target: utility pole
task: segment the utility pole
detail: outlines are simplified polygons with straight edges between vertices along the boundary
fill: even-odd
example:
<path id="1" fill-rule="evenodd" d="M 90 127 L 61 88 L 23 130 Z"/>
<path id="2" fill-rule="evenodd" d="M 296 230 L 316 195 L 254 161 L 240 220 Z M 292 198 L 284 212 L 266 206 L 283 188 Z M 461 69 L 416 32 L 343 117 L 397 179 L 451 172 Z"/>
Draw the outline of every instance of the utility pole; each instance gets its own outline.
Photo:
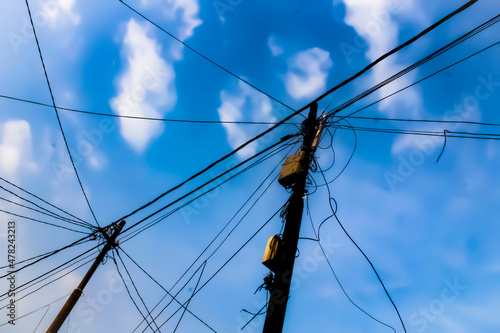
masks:
<path id="1" fill-rule="evenodd" d="M 304 133 L 303 144 L 300 152 L 288 158 L 280 175 L 280 183 L 287 187 L 291 185 L 292 193 L 289 201 L 285 218 L 286 220 L 282 240 L 275 247 L 270 239 L 270 245 L 271 249 L 267 252 L 275 252 L 272 265 L 263 262 L 266 266 L 271 267 L 275 274 L 269 286 L 270 294 L 270 300 L 268 304 L 263 333 L 281 333 L 283 328 L 284 321 L 297 248 L 304 204 L 303 200 L 306 192 L 306 181 L 309 170 L 310 163 L 319 140 L 324 123 L 319 124 L 317 118 L 317 103 L 313 103 L 310 107 L 308 118 L 304 121 L 303 128 Z M 286 180 L 281 179 L 288 162 L 288 171 Z"/>
<path id="2" fill-rule="evenodd" d="M 116 244 L 116 239 L 125 224 L 125 220 L 121 220 L 121 221 L 114 225 L 113 231 L 109 237 L 104 231 L 103 233 L 107 240 L 106 244 L 92 265 L 87 273 L 84 277 L 79 285 L 72 293 L 47 331 L 47 333 L 57 333 L 62 325 L 77 302 L 83 291 L 83 290 L 109 250 Z"/>

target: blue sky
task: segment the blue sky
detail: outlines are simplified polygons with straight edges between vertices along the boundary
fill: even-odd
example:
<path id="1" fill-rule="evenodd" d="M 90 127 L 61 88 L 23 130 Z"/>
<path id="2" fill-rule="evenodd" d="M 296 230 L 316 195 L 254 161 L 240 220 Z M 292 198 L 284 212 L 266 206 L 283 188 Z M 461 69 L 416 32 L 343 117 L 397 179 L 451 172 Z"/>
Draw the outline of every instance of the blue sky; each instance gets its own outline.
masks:
<path id="1" fill-rule="evenodd" d="M 329 187 L 338 205 L 338 218 L 375 265 L 400 312 L 408 332 L 497 332 L 499 327 L 500 251 L 497 210 L 500 194 L 497 170 L 500 158 L 498 141 L 449 138 L 437 164 L 445 138 L 355 131 L 338 129 L 333 138 L 326 133 L 316 157 L 328 180 L 334 179 L 354 155 L 343 173 Z M 301 0 L 268 2 L 262 1 L 132 0 L 127 3 L 202 54 L 294 109 L 298 109 L 466 2 L 462 1 L 333 0 L 310 3 Z M 126 8 L 120 1 L 31 0 L 30 7 L 57 106 L 110 114 L 172 119 L 277 122 L 293 112 L 210 63 Z M 88 199 L 101 226 L 109 224 L 182 181 L 269 127 L 262 125 L 173 123 L 97 116 L 59 110 L 61 122 Z M 203 268 L 202 285 L 287 201 L 288 193 L 275 181 L 282 159 L 299 148 L 290 146 L 208 195 L 187 206 L 132 239 L 122 242 L 121 248 L 168 290 L 273 170 L 257 194 L 261 199 Z M 0 176 L 38 195 L 78 217 L 95 224 L 74 174 L 53 108 L 0 98 Z M 356 116 L 499 123 L 500 84 L 499 45 L 360 112 Z M 393 332 L 354 307 L 342 292 L 315 241 L 301 240 L 284 332 Z M 238 332 L 252 316 L 240 310 L 257 311 L 265 304 L 265 291 L 256 292 L 268 270 L 260 263 L 268 237 L 280 232 L 282 222 L 275 217 L 193 299 L 188 308 L 218 332 Z M 0 95 L 52 104 L 24 1 L 4 0 L 0 17 Z M 132 332 L 142 319 L 124 288 L 111 257 L 97 271 L 61 332 Z M 481 1 L 388 59 L 358 79 L 319 102 L 320 111 L 329 110 L 387 78 L 498 14 L 500 6 L 493 1 Z M 355 303 L 377 319 L 403 332 L 396 314 L 368 264 L 332 218 L 321 227 L 321 242 L 343 287 Z M 63 304 L 62 300 L 42 308 L 74 290 L 89 265 L 74 271 L 65 270 L 51 278 L 67 275 L 18 302 L 18 316 L 43 308 L 2 329 L 7 332 L 45 332 Z M 7 253 L 7 221 L 16 221 L 18 261 L 62 247 L 81 238 L 80 234 L 1 213 L 0 252 Z M 345 116 L 498 41 L 499 27 L 495 25 L 339 113 Z M 298 129 L 294 125 L 284 125 L 203 176 L 126 221 L 130 225 Z M 467 124 L 419 123 L 349 119 L 352 126 L 410 130 L 497 133 L 497 127 Z M 322 186 L 308 196 L 311 216 L 304 214 L 301 237 L 314 237 L 313 228 L 331 214 L 326 187 Z M 97 245 L 92 241 L 68 250 L 17 274 L 18 284 L 24 283 Z M 166 293 L 122 253 L 123 259 L 150 310 Z M 178 332 L 207 332 L 211 331 L 187 312 L 178 328 Z M 1 200 L 0 209 L 48 221 L 50 218 Z M 182 302 L 189 298 L 201 273 L 199 269 L 178 297 Z M 176 293 L 223 239 L 218 240 L 172 292 Z M 242 332 L 262 332 L 263 319 L 260 315 Z M 160 329 L 163 333 L 173 331 L 180 317 L 180 311 Z M 158 326 L 178 309 L 173 303 L 157 319 Z M 0 189 L 1 197 L 21 203 L 19 199 Z M 325 182 L 319 172 L 312 174 L 318 186 Z M 5 265 L 6 255 L 0 256 L 0 265 Z M 34 288 L 17 294 L 19 299 Z M 158 308 L 167 306 L 168 295 Z M 234 226 L 249 206 L 230 225 Z M 7 283 L 4 278 L 0 285 L 6 291 Z M 1 180 L 0 186 L 13 190 Z"/>

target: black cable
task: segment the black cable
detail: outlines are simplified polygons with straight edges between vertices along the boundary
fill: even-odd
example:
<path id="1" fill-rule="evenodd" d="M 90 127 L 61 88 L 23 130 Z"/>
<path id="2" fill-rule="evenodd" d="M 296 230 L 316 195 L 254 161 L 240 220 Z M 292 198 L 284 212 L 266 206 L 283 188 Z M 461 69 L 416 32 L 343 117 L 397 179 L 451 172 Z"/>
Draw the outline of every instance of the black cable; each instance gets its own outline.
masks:
<path id="1" fill-rule="evenodd" d="M 229 181 L 246 172 L 257 165 L 261 163 L 266 159 L 266 155 L 259 160 L 248 166 L 244 169 L 231 176 L 227 179 L 223 181 L 219 184 L 201 194 L 194 198 L 160 217 L 146 225 L 124 240 L 121 243 L 125 242 L 138 235 L 138 234 L 155 225 L 164 219 L 169 216 L 203 196 L 206 195 L 224 184 Z M 272 153 L 268 154 L 268 155 L 272 156 Z"/>
<path id="2" fill-rule="evenodd" d="M 334 122 L 340 121 L 346 118 L 351 118 L 355 119 L 357 118 L 352 116 L 357 113 L 383 101 L 399 93 L 424 81 L 442 72 L 463 62 L 491 48 L 500 44 L 500 40 L 460 60 L 437 71 L 419 80 L 384 97 L 376 101 L 345 116 L 337 116 L 340 118 Z M 462 123 L 469 123 L 473 124 L 482 125 L 497 126 L 497 124 L 466 122 Z M 424 122 L 438 122 L 431 120 L 417 120 Z M 390 119 L 397 121 L 408 121 L 410 120 L 396 119 Z M 373 118 L 375 120 L 383 120 L 384 118 L 379 119 Z M 450 123 L 455 123 L 452 121 L 447 121 Z M 361 119 L 363 117 L 358 117 Z"/>
<path id="3" fill-rule="evenodd" d="M 135 283 L 134 282 L 132 277 L 120 254 L 116 248 L 115 250 L 116 252 L 120 261 L 122 264 L 130 280 L 138 296 L 141 301 L 147 312 L 147 315 L 153 318 L 151 313 L 151 312 L 146 305 L 138 290 Z M 157 328 L 156 322 L 152 318 L 152 322 Z"/>
<path id="4" fill-rule="evenodd" d="M 123 277 L 121 273 L 117 263 L 114 257 L 112 258 L 115 265 L 118 273 L 122 281 L 131 300 L 136 308 L 143 318 L 143 320 L 147 322 L 149 327 L 150 324 L 147 318 L 151 316 L 152 319 L 152 317 L 151 313 L 148 309 L 141 297 L 136 288 L 136 293 L 138 294 L 142 301 L 144 306 L 146 307 L 147 315 L 145 316 L 137 304 L 132 296 L 124 278 Z M 155 322 L 153 318 L 152 321 L 157 328 L 157 326 Z M 132 280 L 129 274 L 129 278 Z M 152 329 L 153 333 L 155 330 Z M 124 266 L 123 262 L 122 263 Z"/>
<path id="5" fill-rule="evenodd" d="M 285 140 L 283 138 L 279 141 L 268 147 L 248 158 L 242 162 L 211 179 L 188 193 L 173 201 L 156 211 L 132 225 L 123 231 L 123 233 L 135 227 L 155 215 L 169 207 L 170 207 L 183 199 L 196 192 L 207 185 L 220 178 L 232 171 L 247 163 L 249 161 L 259 156 L 288 140 L 295 136 L 287 136 Z M 167 192 L 170 193 L 175 187 Z M 159 196 L 155 201 L 159 199 Z M 177 188 L 181 186 L 178 185 Z"/>
<path id="6" fill-rule="evenodd" d="M 193 297 L 191 297 L 183 308 L 183 311 L 175 328 L 174 329 L 173 333 L 175 333 L 180 324 L 189 305 L 192 298 Z M 193 294 L 196 292 L 200 281 L 203 275 L 204 271 L 206 267 L 207 261 L 204 261 L 202 265 L 202 268 L 199 277 L 195 286 L 193 290 Z M 158 330 L 159 332 L 159 327 Z"/>
<path id="7" fill-rule="evenodd" d="M 277 122 L 251 121 L 234 121 L 212 120 L 179 119 L 166 118 L 144 117 L 128 115 L 111 114 L 107 113 L 98 112 L 82 110 L 71 108 L 56 106 L 58 110 L 62 111 L 66 111 L 91 115 L 109 117 L 130 119 L 143 120 L 154 121 L 171 122 L 178 123 L 201 124 L 230 124 L 253 125 L 275 125 Z M 4 95 L 0 95 L 0 98 L 2 98 L 36 105 L 53 108 L 52 105 L 31 100 L 20 98 Z M 285 123 L 285 125 L 296 125 L 300 123 Z"/>
<path id="8" fill-rule="evenodd" d="M 450 124 L 473 125 L 488 126 L 492 126 L 496 127 L 500 126 L 500 124 L 494 123 L 479 122 L 469 121 L 462 121 L 442 120 L 412 119 L 392 118 L 370 117 L 353 116 L 351 117 L 346 117 L 346 119 L 364 120 L 381 121 L 405 122 L 427 123 Z"/>
<path id="9" fill-rule="evenodd" d="M 31 25 L 34 35 L 35 40 L 37 45 L 39 55 L 42 65 L 45 77 L 50 94 L 52 102 L 53 107 L 55 111 L 60 130 L 73 167 L 81 189 L 89 208 L 96 223 L 100 229 L 100 226 L 88 199 L 75 165 L 62 125 L 58 112 L 50 83 L 44 61 L 40 46 L 33 21 L 29 5 L 27 0 L 25 0 L 30 20 Z"/>
<path id="10" fill-rule="evenodd" d="M 0 212 L 15 216 L 29 220 L 39 223 L 48 225 L 75 232 L 79 233 L 88 234 L 88 233 L 81 231 L 73 229 L 55 224 L 49 222 L 43 221 L 25 216 L 0 209 Z"/>
<path id="11" fill-rule="evenodd" d="M 186 302 L 182 303 L 181 303 L 177 301 L 177 297 L 184 288 L 188 285 L 202 267 L 203 263 L 192 275 L 185 283 L 183 287 L 173 296 L 172 295 L 172 300 L 156 315 L 155 320 L 163 313 L 174 300 L 176 300 L 176 302 L 180 304 L 180 306 L 179 310 L 182 308 L 186 308 Z M 147 328 L 146 326 L 146 328 L 140 333 L 144 333 Z M 157 303 L 154 308 L 156 308 L 159 304 L 160 303 Z M 135 331 L 140 324 L 139 324 L 133 332 L 135 332 Z M 215 332 L 217 332 L 210 327 L 208 328 L 212 329 Z M 188 308 L 187 311 L 191 311 Z"/>
<path id="12" fill-rule="evenodd" d="M 165 288 L 155 279 L 143 268 L 121 247 L 119 245 L 118 247 L 135 265 L 142 271 L 153 281 L 162 289 L 174 300 L 180 305 L 183 305 L 174 297 L 177 297 L 169 293 L 171 292 Z M 193 313 L 188 309 L 186 309 L 188 313 L 189 313 L 203 324 L 214 332 L 217 332 L 212 328 L 205 322 Z M 142 322 L 134 329 L 134 332 L 139 327 Z M 153 312 L 156 307 L 156 306 L 155 306 L 152 310 Z"/>
<path id="13" fill-rule="evenodd" d="M 91 224 L 85 221 L 66 211 L 56 206 L 45 200 L 33 193 L 1 177 L 0 176 L 0 180 L 1 180 L 14 187 L 24 192 L 25 193 L 30 195 L 35 198 L 52 207 L 64 213 L 81 222 L 93 227 Z"/>
<path id="14" fill-rule="evenodd" d="M 390 77 L 358 95 L 339 106 L 334 109 L 329 115 L 331 117 L 335 116 L 335 114 L 345 109 L 360 100 L 366 97 L 384 86 L 405 75 L 433 59 L 441 55 L 460 44 L 497 23 L 500 21 L 500 15 L 498 15 L 463 35 L 434 52 Z M 345 119 L 348 116 L 343 116 L 339 120 Z M 359 110 L 348 115 L 350 116 L 359 111 Z"/>
<path id="15" fill-rule="evenodd" d="M 17 286 L 13 289 L 10 291 L 16 291 L 20 290 L 20 288 L 24 287 L 31 283 L 36 281 L 49 274 L 67 265 L 73 261 L 79 258 L 96 249 L 98 247 L 96 246 L 92 248 L 73 258 L 58 266 L 54 268 L 23 284 Z M 4 296 L 8 295 L 9 292 L 5 292 L 7 293 L 0 294 L 0 297 L 4 297 Z M 6 298 L 0 300 L 1 301 L 5 300 Z"/>
<path id="16" fill-rule="evenodd" d="M 402 318 L 397 307 L 392 299 L 376 269 L 369 258 L 365 253 L 354 240 L 347 231 L 339 219 L 336 213 L 336 209 L 334 210 L 329 200 L 331 210 L 340 227 L 349 239 L 355 246 L 363 256 L 367 262 L 368 262 L 384 290 L 385 293 L 390 301 L 396 312 L 398 316 L 403 328 L 405 333 L 407 332 Z M 323 172 L 321 172 L 325 182 L 328 193 L 329 198 L 332 198 L 331 193 L 329 185 Z"/>
<path id="17" fill-rule="evenodd" d="M 462 12 L 477 2 L 479 0 L 471 0 L 464 5 L 430 26 L 417 35 L 385 54 L 380 57 L 371 63 L 363 69 L 351 77 L 332 88 L 319 97 L 315 100 L 316 102 L 322 99 L 328 95 L 356 79 L 379 63 L 393 54 L 410 45 L 442 24 L 453 17 Z"/>
<path id="18" fill-rule="evenodd" d="M 88 240 L 89 236 L 86 236 L 76 241 L 57 250 L 54 250 L 41 255 L 30 258 L 16 263 L 16 265 L 18 265 L 24 262 L 29 261 L 38 257 L 42 257 L 37 260 L 26 265 L 18 269 L 14 270 L 9 270 L 9 273 L 16 273 L 39 262 L 48 258 L 60 252 L 73 247 L 84 243 Z M 7 268 L 11 265 L 8 265 L 0 267 L 0 270 L 6 268 Z M 9 274 L 1 276 L 0 275 L 0 279 L 5 278 Z"/>
<path id="19" fill-rule="evenodd" d="M 309 207 L 309 202 L 307 202 L 307 206 L 308 214 L 310 218 L 311 225 L 316 238 L 318 238 L 313 241 L 317 241 L 321 251 L 336 281 L 344 294 L 350 302 L 352 304 L 358 309 L 366 315 L 375 321 L 383 325 L 392 329 L 396 333 L 396 329 L 388 324 L 381 321 L 373 316 L 354 302 L 349 295 L 343 286 L 334 269 L 321 243 L 320 238 L 320 232 L 322 224 L 335 215 L 333 214 L 326 218 L 320 225 L 317 232 L 316 232 Z M 325 181 L 325 185 L 328 184 L 324 175 L 324 171 L 319 167 L 319 169 Z"/>
<path id="20" fill-rule="evenodd" d="M 0 190 L 1 189 L 10 194 L 24 201 L 49 213 L 53 215 L 52 217 L 64 220 L 69 223 L 82 227 L 89 229 L 90 228 L 91 229 L 95 227 L 90 224 L 90 223 L 86 222 L 82 222 L 75 220 L 71 220 L 53 212 L 52 211 L 41 206 L 32 201 L 25 198 L 19 195 L 14 192 L 7 189 L 2 186 L 0 186 Z"/>
<path id="21" fill-rule="evenodd" d="M 263 229 L 283 208 L 283 206 L 282 206 L 248 239 L 222 266 L 195 292 L 192 295 L 183 305 L 190 301 L 193 298 L 214 278 L 218 275 L 218 274 L 244 247 Z M 182 306 L 176 310 L 161 326 L 160 324 L 160 328 L 164 325 L 181 309 L 182 309 Z"/>
<path id="22" fill-rule="evenodd" d="M 477 133 L 458 131 L 450 131 L 446 130 L 447 134 L 444 134 L 444 132 L 438 132 L 415 130 L 392 129 L 361 127 L 355 126 L 351 128 L 347 128 L 340 125 L 338 129 L 355 129 L 356 131 L 360 131 L 380 133 L 396 134 L 415 135 L 423 136 L 444 137 L 449 137 L 470 139 L 489 140 L 500 140 L 500 134 L 492 133 Z"/>
<path id="23" fill-rule="evenodd" d="M 333 92 L 346 85 L 372 68 L 381 61 L 386 58 L 414 42 L 440 25 L 450 18 L 456 15 L 470 6 L 478 0 L 469 1 L 469 2 L 444 18 L 432 25 L 416 36 L 392 50 L 382 56 L 356 74 L 338 84 L 305 106 L 286 117 L 268 129 L 244 143 L 232 151 L 189 178 L 185 181 L 165 192 L 153 200 L 121 218 L 116 221 L 118 221 L 126 218 L 149 206 L 171 192 L 179 188 L 188 182 L 199 176 L 221 162 L 225 160 L 258 139 L 285 123 L 292 118 L 305 110 L 313 104 L 319 101 Z M 129 6 L 120 0 L 118 0 L 127 6 Z M 133 8 L 129 7 L 130 9 L 134 10 Z M 138 15 L 142 15 L 139 12 Z"/>
<path id="24" fill-rule="evenodd" d="M 245 202 L 231 218 L 221 230 L 190 265 L 184 272 L 169 289 L 168 295 L 172 297 L 170 293 L 173 289 L 191 269 L 198 261 L 203 255 L 224 231 L 241 211 L 275 171 L 276 167 L 275 167 L 254 191 L 251 195 Z M 218 246 L 205 260 L 206 263 L 218 250 L 224 243 L 228 238 L 241 223 L 250 211 L 260 199 L 267 191 L 272 184 L 272 181 L 268 186 L 254 203 L 247 211 L 244 215 L 228 234 L 221 242 Z M 156 304 L 155 308 L 156 308 L 167 295 L 166 295 Z M 179 293 L 183 288 L 182 288 L 177 292 Z"/>
<path id="25" fill-rule="evenodd" d="M 1 197 L 0 196 L 0 200 L 10 203 L 17 206 L 25 208 L 29 210 L 34 211 L 41 214 L 60 220 L 64 222 L 70 223 L 78 226 L 82 226 L 80 222 L 78 221 L 73 220 L 57 215 L 53 215 L 53 213 L 47 213 L 25 205 L 23 205 L 14 201 Z"/>
<path id="26" fill-rule="evenodd" d="M 53 304 L 65 298 L 71 294 L 72 293 L 69 293 L 43 306 L 32 311 L 21 316 L 15 318 L 14 321 L 17 321 L 38 311 L 48 306 L 49 307 Z M 1 327 L 6 325 L 10 323 L 9 322 L 5 322 L 7 323 L 0 324 L 0 328 Z M 43 321 L 43 318 L 42 319 Z M 35 330 L 36 332 L 36 329 Z"/>
<path id="27" fill-rule="evenodd" d="M 50 284 L 54 283 L 54 282 L 59 280 L 87 264 L 94 260 L 94 258 L 91 258 L 91 259 L 87 261 L 75 268 L 58 277 L 36 289 L 17 299 L 16 302 L 17 302 L 37 292 L 45 287 Z M 18 291 L 19 292 L 23 291 L 41 282 L 70 267 L 86 259 L 94 254 L 91 253 L 85 257 L 79 260 L 72 264 L 67 267 L 59 269 L 59 271 L 55 272 L 32 284 L 23 288 Z M 1 309 L 2 309 L 6 308 L 8 304 L 0 308 Z M 8 298 L 4 298 L 2 301 L 6 299 Z"/>

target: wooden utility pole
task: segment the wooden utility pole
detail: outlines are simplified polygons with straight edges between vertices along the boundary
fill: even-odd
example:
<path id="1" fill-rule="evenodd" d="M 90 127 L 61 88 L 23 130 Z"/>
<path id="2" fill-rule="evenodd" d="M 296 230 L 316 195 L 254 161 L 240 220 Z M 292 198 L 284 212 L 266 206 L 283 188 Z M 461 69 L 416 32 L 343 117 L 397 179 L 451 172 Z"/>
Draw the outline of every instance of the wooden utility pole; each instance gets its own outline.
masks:
<path id="1" fill-rule="evenodd" d="M 285 225 L 282 240 L 279 251 L 279 261 L 274 271 L 274 279 L 269 287 L 270 293 L 270 299 L 267 310 L 263 333 L 280 333 L 282 332 L 292 276 L 303 212 L 306 181 L 311 160 L 314 153 L 313 144 L 317 136 L 318 128 L 317 111 L 318 105 L 314 102 L 310 107 L 308 118 L 304 122 L 303 130 L 304 134 L 303 143 L 301 151 L 298 155 L 301 160 L 298 168 L 300 171 L 296 174 L 292 188 L 292 192 L 287 209 Z"/>
<path id="2" fill-rule="evenodd" d="M 109 250 L 115 245 L 116 239 L 125 224 L 125 220 L 121 220 L 120 222 L 114 225 L 114 230 L 110 236 L 105 235 L 107 239 L 107 241 L 104 247 L 77 288 L 74 290 L 47 331 L 47 333 L 57 333 L 62 325 L 77 302 L 83 291 L 83 290 Z"/>

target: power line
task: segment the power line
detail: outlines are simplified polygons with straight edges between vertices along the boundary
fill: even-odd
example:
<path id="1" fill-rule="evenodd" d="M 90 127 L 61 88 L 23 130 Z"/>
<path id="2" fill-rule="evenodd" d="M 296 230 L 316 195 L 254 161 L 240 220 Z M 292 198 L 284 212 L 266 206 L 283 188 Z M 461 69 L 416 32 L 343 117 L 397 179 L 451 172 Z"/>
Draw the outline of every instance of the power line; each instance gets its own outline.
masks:
<path id="1" fill-rule="evenodd" d="M 329 90 L 313 101 L 318 102 L 325 97 L 359 77 L 385 59 L 394 54 L 413 43 L 430 32 L 435 29 L 442 24 L 465 10 L 474 4 L 479 0 L 471 0 L 464 5 L 430 26 L 421 32 L 417 35 L 392 50 L 383 55 L 374 61 L 357 73 Z"/>
<path id="2" fill-rule="evenodd" d="M 82 110 L 71 108 L 56 106 L 58 110 L 91 115 L 107 117 L 120 118 L 142 120 L 154 121 L 171 122 L 178 123 L 201 124 L 230 124 L 253 125 L 275 125 L 277 122 L 253 121 L 234 121 L 212 120 L 181 119 L 164 118 L 146 117 L 127 115 L 112 114 L 106 113 Z M 47 107 L 53 108 L 52 105 L 31 100 L 25 99 L 4 95 L 0 95 L 0 99 L 1 98 Z M 288 125 L 295 125 L 298 123 L 285 123 Z"/>
<path id="3" fill-rule="evenodd" d="M 473 1 L 469 1 L 467 5 L 463 6 L 454 12 L 434 24 L 413 38 L 385 54 L 369 65 L 356 74 L 340 83 L 310 103 L 286 117 L 268 129 L 244 143 L 232 151 L 189 178 L 185 181 L 165 192 L 156 198 L 120 219 L 125 219 L 143 209 L 149 206 L 174 190 L 179 188 L 188 182 L 194 179 L 210 169 L 228 158 L 268 133 L 269 133 L 306 109 L 313 103 L 318 101 L 335 91 L 349 83 L 373 67 L 378 63 L 384 59 L 405 47 L 411 44 L 437 27 L 447 20 L 470 6 L 478 0 Z M 119 0 L 121 2 L 125 5 L 134 10 L 126 4 Z M 138 15 L 142 15 L 139 12 Z"/>
<path id="4" fill-rule="evenodd" d="M 284 207 L 280 207 L 254 234 L 227 260 L 201 287 L 195 292 L 194 292 L 190 298 L 183 303 L 183 305 L 184 305 L 197 295 L 211 280 L 216 277 L 228 263 L 233 260 L 235 256 L 259 233 L 283 208 Z M 168 322 L 183 306 L 182 306 L 176 310 L 167 320 L 160 325 L 160 328 Z"/>
<path id="5" fill-rule="evenodd" d="M 328 116 L 332 116 L 371 94 L 384 86 L 405 75 L 433 59 L 439 56 L 474 36 L 492 26 L 500 21 L 500 15 L 498 15 L 479 26 L 444 46 L 413 64 L 404 69 L 396 74 L 381 82 L 369 89 L 359 94 L 355 97 L 345 102 L 341 105 L 335 108 Z M 360 110 L 347 115 L 350 116 L 360 111 Z M 341 118 L 337 121 L 341 120 L 347 117 L 347 116 Z"/>
<path id="6" fill-rule="evenodd" d="M 320 233 L 321 227 L 326 221 L 330 219 L 334 216 L 333 214 L 324 219 L 320 225 L 317 232 L 316 232 L 309 207 L 309 203 L 307 203 L 307 207 L 308 213 L 313 231 L 316 238 L 318 239 L 313 240 L 317 242 L 324 257 L 336 281 L 344 294 L 351 303 L 362 312 L 375 321 L 383 325 L 392 329 L 396 333 L 395 328 L 380 320 L 376 318 L 369 313 L 354 302 L 345 289 L 339 279 L 321 243 L 320 238 Z M 325 186 L 328 186 L 328 182 L 327 182 L 322 169 L 318 166 L 319 169 L 325 179 Z M 329 200 L 330 208 L 332 208 L 332 212 L 334 211 Z"/>
<path id="7" fill-rule="evenodd" d="M 176 281 L 169 290 L 171 292 L 175 287 L 189 271 L 198 261 L 203 255 L 224 231 L 242 210 L 250 201 L 259 190 L 271 176 L 279 165 L 279 163 L 268 175 L 254 191 L 241 207 L 237 211 L 226 224 L 205 248 Z M 230 231 L 217 247 L 204 261 L 207 262 L 220 248 L 234 231 L 241 223 L 244 219 L 267 191 L 273 183 L 271 181 L 268 186 L 264 190 L 261 194 L 240 219 L 238 222 Z M 155 308 L 157 307 L 166 296 L 165 296 L 156 304 Z M 184 287 L 179 290 L 177 294 L 180 293 L 187 284 L 185 284 Z M 169 302 L 168 306 L 172 302 Z"/>
<path id="8" fill-rule="evenodd" d="M 353 115 L 358 113 L 395 95 L 426 80 L 442 72 L 467 60 L 485 51 L 490 49 L 495 46 L 500 44 L 500 40 L 460 60 L 437 71 L 425 77 L 390 94 L 355 111 L 346 116 L 337 116 L 340 118 L 334 122 L 337 122 L 347 118 L 358 119 L 364 119 L 383 120 L 387 118 L 384 118 L 354 117 Z M 447 123 L 457 123 L 470 124 L 490 126 L 500 126 L 497 124 L 476 122 L 456 121 L 446 121 Z M 417 120 L 399 119 L 389 119 L 387 120 L 402 121 L 407 121 L 430 122 L 445 122 L 445 121 L 427 120 Z"/>
<path id="9" fill-rule="evenodd" d="M 75 222 L 75 221 L 59 216 L 44 212 L 25 205 L 20 204 L 11 200 L 1 197 L 0 196 L 0 200 L 10 203 L 17 206 L 25 208 L 29 210 L 34 211 L 41 214 L 60 220 L 64 222 L 70 223 L 78 226 L 82 226 L 80 224 Z"/>
<path id="10" fill-rule="evenodd" d="M 355 126 L 352 128 L 358 131 L 372 132 L 379 133 L 395 134 L 416 135 L 422 136 L 445 137 L 449 137 L 470 139 L 487 140 L 500 140 L 500 134 L 492 133 L 475 133 L 459 131 L 453 131 L 445 130 L 442 132 L 438 132 L 418 130 L 391 129 L 377 128 L 363 127 L 359 127 Z M 343 125 L 339 125 L 338 128 L 341 129 L 351 129 L 350 127 L 346 127 Z"/>
<path id="11" fill-rule="evenodd" d="M 21 261 L 17 261 L 16 264 L 17 265 L 33 260 L 42 257 L 44 257 L 32 263 L 30 263 L 30 266 L 33 265 L 42 260 L 44 260 L 66 249 L 79 245 L 83 244 L 86 242 L 90 241 L 89 236 L 86 236 L 62 248 L 44 253 Z M 6 268 L 10 267 L 9 263 L 8 265 L 2 266 L 1 265 L 0 270 Z M 10 271 L 12 272 L 16 272 L 22 269 L 24 269 L 24 267 L 20 269 L 15 271 Z"/>
<path id="12" fill-rule="evenodd" d="M 155 225 L 161 221 L 179 210 L 188 205 L 199 198 L 211 192 L 224 184 L 229 181 L 233 179 L 247 171 L 259 164 L 266 159 L 273 155 L 273 153 L 269 153 L 268 156 L 264 156 L 264 157 L 238 172 L 222 182 L 194 198 L 160 217 L 146 225 L 139 230 L 133 235 L 130 236 L 126 239 L 121 242 L 125 242 L 136 236 L 140 233 L 149 228 Z"/>
<path id="13" fill-rule="evenodd" d="M 296 135 L 291 135 L 284 138 L 263 150 L 248 158 L 242 162 L 224 172 L 213 178 L 184 195 L 168 204 L 160 209 L 152 213 L 146 217 L 137 222 L 125 230 L 123 231 L 125 232 L 133 228 L 148 219 L 169 207 L 173 205 L 204 187 L 209 184 L 225 175 L 234 170 L 245 164 L 249 161 L 259 156 L 287 140 L 292 138 Z M 189 179 L 166 192 L 162 196 L 167 194 L 178 188 L 194 177 L 194 176 Z M 139 209 L 139 210 L 148 206 L 152 203 L 158 200 L 160 197 L 144 206 Z"/>
<path id="14" fill-rule="evenodd" d="M 385 293 L 390 301 L 396 312 L 398 316 L 403 328 L 406 333 L 406 328 L 404 322 L 396 305 L 392 299 L 390 295 L 376 269 L 369 258 L 347 231 L 344 227 L 337 215 L 336 212 L 331 205 L 331 203 L 329 200 L 331 210 L 333 215 L 337 221 L 342 230 L 353 244 L 359 251 L 370 265 L 378 280 L 383 288 Z M 319 166 L 318 167 L 323 177 L 328 193 L 329 198 L 332 198 L 331 192 L 328 183 L 324 174 Z"/>
<path id="15" fill-rule="evenodd" d="M 88 233 L 81 231 L 62 226 L 52 223 L 44 221 L 37 219 L 32 218 L 22 215 L 11 212 L 1 209 L 0 208 L 0 212 L 1 212 L 18 217 L 22 218 L 39 223 L 48 225 L 67 230 L 79 233 L 88 234 Z"/>
<path id="16" fill-rule="evenodd" d="M 142 271 L 153 281 L 162 289 L 174 300 L 180 305 L 182 306 L 182 303 L 181 303 L 176 299 L 176 295 L 172 295 L 169 290 L 166 289 L 143 268 L 121 247 L 119 245 L 118 247 L 135 265 Z M 188 309 L 186 308 L 187 312 L 189 313 L 203 324 L 214 332 L 217 332 L 205 322 L 193 313 Z M 138 328 L 142 323 L 142 321 L 134 330 Z M 153 312 L 156 307 L 156 306 L 152 309 Z"/>
<path id="17" fill-rule="evenodd" d="M 79 184 L 86 201 L 94 219 L 99 229 L 100 226 L 88 199 L 87 195 L 85 191 L 75 165 L 62 125 L 56 105 L 45 64 L 36 32 L 28 2 L 28 0 L 25 0 L 30 20 L 31 25 L 36 43 L 39 55 L 42 65 L 45 77 L 51 98 L 53 107 L 55 111 L 60 130 L 67 150 L 74 170 Z"/>
<path id="18" fill-rule="evenodd" d="M 148 321 L 147 317 L 151 317 L 152 319 L 153 324 L 157 327 L 157 326 L 149 310 L 134 284 L 132 279 L 126 268 L 126 267 L 120 257 L 120 261 L 121 261 L 123 266 L 127 272 L 127 274 L 132 283 L 137 294 L 141 300 L 147 312 L 147 315 L 145 316 L 135 301 L 121 273 L 117 263 L 114 257 L 112 258 L 115 265 L 118 273 L 126 289 L 130 299 L 131 299 L 134 305 L 145 321 L 148 323 L 148 328 L 150 324 Z M 117 253 L 118 255 L 118 251 L 114 251 Z M 152 328 L 153 332 L 155 331 Z"/>
<path id="19" fill-rule="evenodd" d="M 1 189 L 10 194 L 22 200 L 51 214 L 53 218 L 56 218 L 64 220 L 69 223 L 71 223 L 75 225 L 87 228 L 93 228 L 93 226 L 87 222 L 80 222 L 76 220 L 72 220 L 64 217 L 49 210 L 37 204 L 32 201 L 25 198 L 7 189 L 2 186 L 0 186 L 0 190 Z"/>
<path id="20" fill-rule="evenodd" d="M 70 216 L 75 219 L 80 221 L 93 227 L 91 224 L 85 221 L 66 211 L 56 206 L 45 200 L 33 193 L 1 177 L 0 176 L 0 180 L 1 180 L 18 189 L 24 192 L 25 193 L 30 195 L 35 198 L 52 207 Z"/>
<path id="21" fill-rule="evenodd" d="M 203 275 L 204 271 L 206 267 L 207 262 L 205 260 L 202 264 L 202 268 L 199 277 L 193 290 L 193 295 L 197 290 L 198 286 Z M 191 297 L 183 308 L 183 311 L 179 320 L 175 328 L 174 329 L 173 333 L 175 333 L 180 324 L 189 305 L 191 300 Z M 158 330 L 159 332 L 159 327 Z"/>

